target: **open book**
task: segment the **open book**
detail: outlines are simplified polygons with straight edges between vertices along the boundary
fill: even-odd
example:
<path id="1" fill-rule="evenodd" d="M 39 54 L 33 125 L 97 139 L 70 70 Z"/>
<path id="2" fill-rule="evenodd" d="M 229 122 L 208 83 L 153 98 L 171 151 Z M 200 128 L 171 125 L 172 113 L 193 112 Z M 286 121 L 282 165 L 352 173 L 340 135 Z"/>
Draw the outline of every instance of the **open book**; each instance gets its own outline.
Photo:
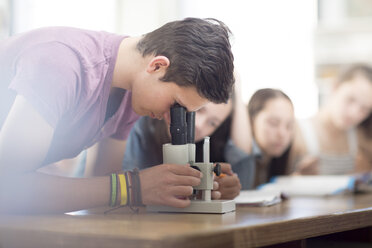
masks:
<path id="1" fill-rule="evenodd" d="M 260 186 L 259 188 L 263 190 L 276 190 L 284 193 L 289 196 L 324 196 L 340 194 L 345 193 L 349 193 L 355 191 L 355 185 L 356 177 L 348 175 L 327 175 L 305 176 L 299 176 L 280 176 L 276 177 L 269 183 Z"/>
<path id="2" fill-rule="evenodd" d="M 236 203 L 236 204 L 248 206 L 259 206 L 257 207 L 266 206 L 270 206 L 281 202 L 282 200 L 282 195 L 280 191 L 274 190 L 242 190 L 239 195 L 234 199 Z"/>
<path id="3" fill-rule="evenodd" d="M 367 173 L 356 175 L 355 178 L 355 191 L 360 192 L 368 193 L 372 193 L 372 172 L 368 173 Z"/>
<path id="4" fill-rule="evenodd" d="M 288 196 L 326 196 L 350 193 L 353 192 L 372 192 L 372 173 L 365 173 L 367 174 L 349 175 L 327 175 L 305 176 L 280 176 L 276 177 L 269 183 L 260 186 L 258 190 L 242 190 L 239 196 L 234 199 L 237 204 L 248 206 L 270 206 L 279 203 Z"/>

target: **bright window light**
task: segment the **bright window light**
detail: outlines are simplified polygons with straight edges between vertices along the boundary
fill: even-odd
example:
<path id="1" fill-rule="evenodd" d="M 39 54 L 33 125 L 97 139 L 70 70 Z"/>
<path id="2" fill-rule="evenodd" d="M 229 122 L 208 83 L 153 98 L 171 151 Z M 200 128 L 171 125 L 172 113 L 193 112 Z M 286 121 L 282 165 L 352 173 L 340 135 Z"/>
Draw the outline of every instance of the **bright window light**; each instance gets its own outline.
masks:
<path id="1" fill-rule="evenodd" d="M 239 71 L 243 82 L 243 99 L 247 102 L 252 93 L 260 88 L 269 87 L 278 88 L 287 93 L 294 103 L 297 118 L 305 118 L 315 114 L 318 108 L 318 91 L 315 81 L 313 51 L 313 34 L 316 22 L 316 1 L 280 0 L 228 0 L 183 0 L 182 13 L 183 17 L 189 16 L 200 17 L 214 17 L 223 21 L 229 26 L 234 35 L 233 48 L 236 67 Z"/>
<path id="2" fill-rule="evenodd" d="M 103 30 L 111 32 L 116 32 L 116 0 L 65 0 L 61 1 L 57 0 L 13 0 L 14 10 L 14 19 L 13 17 L 14 32 L 18 33 L 41 27 L 50 26 L 68 26 L 96 30 Z"/>

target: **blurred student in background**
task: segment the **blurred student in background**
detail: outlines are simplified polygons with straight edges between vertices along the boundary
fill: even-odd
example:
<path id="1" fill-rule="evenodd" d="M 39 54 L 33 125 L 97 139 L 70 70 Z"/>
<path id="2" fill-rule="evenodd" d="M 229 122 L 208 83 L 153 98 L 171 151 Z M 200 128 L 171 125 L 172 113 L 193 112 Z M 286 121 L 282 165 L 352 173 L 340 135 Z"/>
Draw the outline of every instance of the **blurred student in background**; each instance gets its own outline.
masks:
<path id="1" fill-rule="evenodd" d="M 210 135 L 210 160 L 213 162 L 221 162 L 222 171 L 226 176 L 214 179 L 219 183 L 218 191 L 212 192 L 212 197 L 217 198 L 232 199 L 239 194 L 241 187 L 238 177 L 231 169 L 234 164 L 242 160 L 247 156 L 250 149 L 250 131 L 245 128 L 248 124 L 248 117 L 238 91 L 226 104 L 219 104 L 209 103 L 196 112 L 195 125 L 196 162 L 202 162 L 203 154 L 203 138 Z M 162 120 L 153 119 L 146 117 L 142 117 L 134 126 L 129 136 L 126 148 L 123 164 L 124 170 L 127 170 L 136 168 L 143 169 L 157 165 L 162 163 L 162 145 L 170 142 L 169 124 Z M 238 79 L 235 84 L 238 85 Z"/>
<path id="2" fill-rule="evenodd" d="M 289 154 L 289 148 L 293 139 L 294 127 L 294 110 L 293 105 L 289 97 L 281 91 L 276 89 L 265 88 L 257 91 L 253 94 L 248 104 L 248 110 L 251 128 L 253 137 L 252 144 L 249 157 L 234 166 L 233 169 L 238 175 L 242 184 L 242 189 L 248 189 L 253 188 L 261 184 L 268 182 L 271 177 L 278 175 L 283 175 L 288 173 L 287 169 L 287 165 Z M 254 168 L 253 173 L 249 174 L 247 168 Z"/>
<path id="3" fill-rule="evenodd" d="M 358 64 L 350 67 L 342 73 L 335 82 L 329 99 L 314 117 L 304 120 L 299 120 L 295 138 L 296 137 L 291 155 L 291 160 L 295 173 L 300 174 L 346 174 L 358 172 L 364 172 L 370 170 L 370 166 L 368 154 L 371 154 L 371 133 L 372 87 L 372 68 L 366 65 Z"/>

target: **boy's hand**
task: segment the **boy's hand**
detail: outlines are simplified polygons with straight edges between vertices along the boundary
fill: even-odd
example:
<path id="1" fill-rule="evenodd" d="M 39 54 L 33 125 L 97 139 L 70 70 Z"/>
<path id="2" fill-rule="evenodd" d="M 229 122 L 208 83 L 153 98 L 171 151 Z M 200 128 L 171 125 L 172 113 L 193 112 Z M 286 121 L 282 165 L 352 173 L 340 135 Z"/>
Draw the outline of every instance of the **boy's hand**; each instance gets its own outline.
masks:
<path id="1" fill-rule="evenodd" d="M 215 181 L 217 182 L 219 186 L 218 190 L 220 193 L 220 198 L 223 199 L 233 199 L 237 196 L 239 195 L 241 188 L 240 180 L 239 179 L 237 175 L 238 174 L 233 173 L 232 169 L 230 164 L 226 163 L 220 163 L 222 172 L 221 176 L 217 177 L 215 177 Z"/>
<path id="2" fill-rule="evenodd" d="M 192 168 L 188 165 L 162 164 L 140 171 L 139 175 L 141 184 L 142 203 L 146 205 L 165 205 L 173 207 L 186 207 L 190 205 L 190 199 L 188 198 L 193 192 L 192 186 L 200 185 L 202 174 L 201 172 Z"/>

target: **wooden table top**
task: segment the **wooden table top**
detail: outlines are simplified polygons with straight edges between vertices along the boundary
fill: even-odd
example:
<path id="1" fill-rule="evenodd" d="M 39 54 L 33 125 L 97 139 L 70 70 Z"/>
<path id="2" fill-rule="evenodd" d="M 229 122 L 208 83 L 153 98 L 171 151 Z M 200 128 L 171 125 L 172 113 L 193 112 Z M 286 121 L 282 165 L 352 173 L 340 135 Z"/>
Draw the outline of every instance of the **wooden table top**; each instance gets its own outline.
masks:
<path id="1" fill-rule="evenodd" d="M 358 195 L 336 196 L 319 198 L 313 197 L 299 197 L 286 200 L 280 204 L 269 207 L 249 207 L 237 206 L 237 211 L 225 214 L 197 214 L 163 213 L 147 213 L 143 208 L 138 214 L 125 209 L 116 210 L 107 214 L 103 214 L 104 208 L 57 215 L 0 216 L 0 247 L 100 247 L 174 247 L 179 248 L 190 247 L 194 248 L 205 247 L 251 247 L 275 244 L 370 226 L 372 226 L 372 195 Z"/>

